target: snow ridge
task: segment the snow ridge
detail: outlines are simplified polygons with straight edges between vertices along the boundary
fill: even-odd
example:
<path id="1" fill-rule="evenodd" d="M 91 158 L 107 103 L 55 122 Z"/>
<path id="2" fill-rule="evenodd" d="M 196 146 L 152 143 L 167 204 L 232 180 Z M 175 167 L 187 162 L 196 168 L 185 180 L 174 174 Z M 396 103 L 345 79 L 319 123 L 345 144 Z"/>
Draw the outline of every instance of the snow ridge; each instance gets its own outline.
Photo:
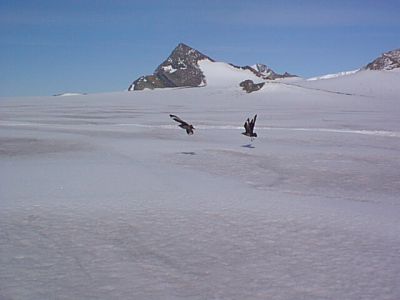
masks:
<path id="1" fill-rule="evenodd" d="M 309 78 L 306 80 L 311 81 L 323 79 L 328 79 L 340 77 L 350 75 L 357 73 L 361 69 L 356 69 L 358 70 L 345 71 L 337 73 L 332 74 L 328 74 L 316 77 Z"/>

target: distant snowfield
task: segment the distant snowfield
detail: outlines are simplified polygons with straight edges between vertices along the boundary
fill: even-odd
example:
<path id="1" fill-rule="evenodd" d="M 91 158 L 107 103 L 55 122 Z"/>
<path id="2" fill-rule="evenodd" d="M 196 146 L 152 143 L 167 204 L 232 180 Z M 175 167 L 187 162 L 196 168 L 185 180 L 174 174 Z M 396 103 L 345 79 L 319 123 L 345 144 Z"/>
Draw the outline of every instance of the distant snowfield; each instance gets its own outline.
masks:
<path id="1" fill-rule="evenodd" d="M 228 87 L 237 86 L 241 82 L 248 79 L 252 80 L 256 83 L 264 81 L 259 77 L 249 70 L 246 70 L 233 67 L 233 66 L 223 62 L 213 62 L 207 59 L 198 61 L 199 66 L 206 78 L 208 88 L 214 86 L 220 87 Z"/>
<path id="2" fill-rule="evenodd" d="M 53 95 L 57 97 L 74 96 L 77 96 L 86 95 L 81 93 L 77 93 L 65 92 L 67 93 L 64 93 Z"/>
<path id="3" fill-rule="evenodd" d="M 358 68 L 357 70 L 347 71 L 337 73 L 333 74 L 329 74 L 321 76 L 309 78 L 306 80 L 312 81 L 324 79 L 330 79 L 345 76 L 354 74 L 360 71 Z"/>
<path id="4" fill-rule="evenodd" d="M 60 97 L 0 98 L 0 299 L 400 299 L 400 293 L 400 72 L 361 71 L 351 75 L 315 81 L 297 80 L 269 82 L 258 92 L 247 94 L 233 84 L 241 75 L 234 75 L 224 83 L 201 87 Z M 259 137 L 253 142 L 241 134 L 244 120 L 258 113 L 256 128 Z M 195 125 L 195 135 L 189 136 L 168 117 L 171 112 Z"/>

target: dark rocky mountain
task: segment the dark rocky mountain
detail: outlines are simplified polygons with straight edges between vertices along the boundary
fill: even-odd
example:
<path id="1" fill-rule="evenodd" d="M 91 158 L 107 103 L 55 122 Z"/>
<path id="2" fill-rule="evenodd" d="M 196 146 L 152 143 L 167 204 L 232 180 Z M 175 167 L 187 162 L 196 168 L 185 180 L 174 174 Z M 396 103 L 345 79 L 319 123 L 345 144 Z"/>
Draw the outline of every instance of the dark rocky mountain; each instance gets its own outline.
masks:
<path id="1" fill-rule="evenodd" d="M 163 63 L 158 66 L 152 75 L 142 76 L 135 80 L 128 88 L 129 91 L 136 90 L 150 89 L 172 87 L 195 87 L 207 85 L 207 79 L 199 65 L 199 61 L 206 59 L 211 62 L 215 62 L 213 59 L 194 49 L 182 43 L 180 43 L 172 52 L 168 58 Z M 400 67 L 400 49 L 396 49 L 385 53 L 361 69 L 374 70 L 392 70 Z M 260 81 L 277 79 L 298 76 L 287 73 L 281 74 L 277 73 L 267 66 L 263 64 L 256 64 L 252 66 L 245 66 L 243 67 L 230 64 L 229 65 L 239 70 L 244 70 L 251 71 L 256 77 L 260 78 Z M 248 78 L 237 84 L 242 86 L 245 90 L 254 91 L 260 89 L 263 85 L 256 84 Z"/>
<path id="2" fill-rule="evenodd" d="M 180 43 L 172 52 L 168 58 L 160 65 L 157 68 L 152 75 L 142 76 L 135 80 L 128 89 L 129 91 L 138 90 L 171 87 L 195 87 L 207 85 L 207 79 L 199 66 L 198 61 L 206 59 L 215 63 L 213 59 L 190 47 L 182 43 Z M 249 70 L 262 80 L 271 80 L 279 78 L 291 77 L 295 76 L 288 73 L 282 74 L 278 74 L 263 64 L 259 64 L 252 66 L 239 67 L 231 64 L 233 67 L 244 70 Z"/>
<path id="3" fill-rule="evenodd" d="M 383 53 L 382 55 L 364 67 L 364 69 L 371 70 L 392 70 L 398 68 L 400 68 L 400 49 L 396 49 L 391 51 Z"/>
<path id="4" fill-rule="evenodd" d="M 180 43 L 172 52 L 168 58 L 154 71 L 153 75 L 143 76 L 134 81 L 131 85 L 128 90 L 142 90 L 146 88 L 152 89 L 156 88 L 173 87 L 196 87 L 206 84 L 204 75 L 198 65 L 199 60 L 207 59 L 213 61 L 212 59 L 196 50 L 182 43 Z"/>

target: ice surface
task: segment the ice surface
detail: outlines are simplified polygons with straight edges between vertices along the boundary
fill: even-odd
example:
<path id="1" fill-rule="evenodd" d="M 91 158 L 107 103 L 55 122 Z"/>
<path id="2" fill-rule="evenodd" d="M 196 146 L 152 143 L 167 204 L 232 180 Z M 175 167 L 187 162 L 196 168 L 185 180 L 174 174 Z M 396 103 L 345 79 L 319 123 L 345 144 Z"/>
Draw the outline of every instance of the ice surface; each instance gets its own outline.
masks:
<path id="1" fill-rule="evenodd" d="M 257 93 L 248 94 L 238 88 L 222 88 L 218 85 L 188 89 L 173 89 L 78 96 L 0 99 L 0 299 L 400 299 L 400 138 L 399 73 L 365 71 L 344 77 L 312 81 L 269 82 Z M 255 130 L 259 137 L 252 142 L 241 134 L 244 121 L 256 113 L 258 117 Z M 172 112 L 193 124 L 197 131 L 190 137 L 168 117 Z"/>
<path id="2" fill-rule="evenodd" d="M 252 80 L 256 83 L 264 81 L 259 77 L 249 70 L 237 68 L 233 67 L 233 66 L 223 62 L 213 62 L 207 59 L 198 61 L 200 68 L 204 74 L 207 81 L 207 86 L 212 87 L 212 86 L 225 87 L 235 87 L 239 90 L 239 83 L 243 81 L 248 79 Z"/>

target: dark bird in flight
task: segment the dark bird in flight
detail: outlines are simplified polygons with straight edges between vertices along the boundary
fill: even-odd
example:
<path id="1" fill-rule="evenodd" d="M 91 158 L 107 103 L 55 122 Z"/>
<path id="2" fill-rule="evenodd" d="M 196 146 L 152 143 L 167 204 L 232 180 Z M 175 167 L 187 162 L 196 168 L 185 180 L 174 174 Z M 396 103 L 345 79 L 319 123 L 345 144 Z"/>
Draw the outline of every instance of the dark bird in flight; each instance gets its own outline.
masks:
<path id="1" fill-rule="evenodd" d="M 196 129 L 192 126 L 194 125 L 189 124 L 178 117 L 178 116 L 170 114 L 169 116 L 175 121 L 181 124 L 178 126 L 186 130 L 186 133 L 189 135 L 191 135 L 195 132 L 192 130 Z"/>
<path id="2" fill-rule="evenodd" d="M 257 115 L 256 114 L 252 120 L 251 120 L 248 118 L 245 123 L 244 126 L 245 130 L 242 134 L 247 136 L 251 138 L 252 141 L 257 135 L 254 131 L 255 122 L 256 122 Z"/>

